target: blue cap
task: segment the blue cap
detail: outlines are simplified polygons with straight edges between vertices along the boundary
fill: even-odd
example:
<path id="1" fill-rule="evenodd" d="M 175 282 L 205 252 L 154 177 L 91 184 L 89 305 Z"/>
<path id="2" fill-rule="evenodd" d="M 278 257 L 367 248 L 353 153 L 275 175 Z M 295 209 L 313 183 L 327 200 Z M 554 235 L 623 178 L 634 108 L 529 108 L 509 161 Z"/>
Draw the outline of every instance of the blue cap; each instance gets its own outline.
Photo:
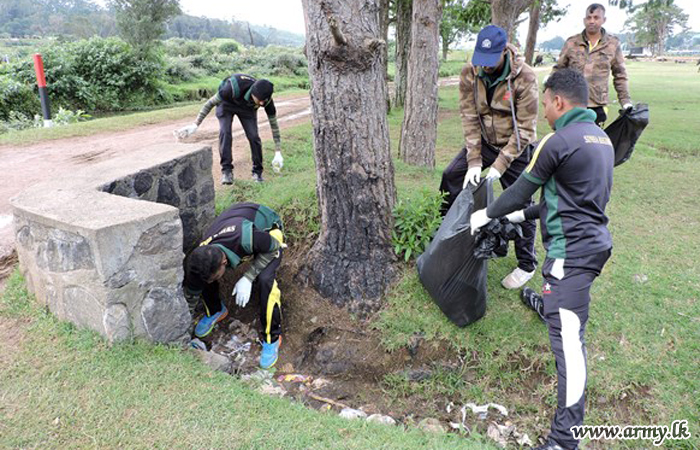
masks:
<path id="1" fill-rule="evenodd" d="M 506 46 L 507 40 L 507 34 L 502 28 L 492 25 L 488 25 L 479 32 L 475 49 L 472 58 L 472 65 L 476 66 L 493 67 L 497 65 L 500 59 L 502 53 Z"/>

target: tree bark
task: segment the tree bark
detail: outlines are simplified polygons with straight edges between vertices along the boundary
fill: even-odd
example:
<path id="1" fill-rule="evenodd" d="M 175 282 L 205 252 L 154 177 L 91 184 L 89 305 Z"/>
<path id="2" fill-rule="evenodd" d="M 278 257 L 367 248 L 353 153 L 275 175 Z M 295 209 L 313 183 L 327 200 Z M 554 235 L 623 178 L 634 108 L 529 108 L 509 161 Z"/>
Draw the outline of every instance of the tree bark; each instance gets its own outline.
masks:
<path id="1" fill-rule="evenodd" d="M 390 0 L 379 0 L 380 10 L 380 38 L 386 43 L 388 43 L 389 20 Z M 384 74 L 385 90 L 387 93 L 386 99 L 387 105 L 387 110 L 391 110 L 391 99 L 388 93 L 388 85 L 389 81 L 388 68 L 388 45 L 384 45 L 382 54 L 383 58 Z"/>
<path id="2" fill-rule="evenodd" d="M 535 46 L 536 44 L 538 31 L 540 26 L 540 15 L 542 7 L 542 0 L 535 0 L 530 9 L 529 25 L 525 50 L 525 60 L 528 65 L 532 66 L 533 62 Z"/>
<path id="3" fill-rule="evenodd" d="M 514 42 L 517 18 L 532 4 L 533 0 L 491 0 L 492 18 L 492 24 L 493 24 L 502 28 L 506 31 L 510 42 Z"/>
<path id="4" fill-rule="evenodd" d="M 399 108 L 405 107 L 406 86 L 408 71 L 408 65 L 411 41 L 412 0 L 397 0 L 396 9 L 397 7 L 396 18 L 396 37 L 395 80 L 395 92 L 394 105 Z"/>
<path id="5" fill-rule="evenodd" d="M 300 279 L 309 283 L 323 296 L 361 316 L 374 311 L 381 305 L 381 297 L 396 274 L 396 258 L 391 244 L 392 212 L 395 200 L 394 169 L 390 154 L 383 58 L 385 42 L 380 37 L 380 0 L 363 0 L 348 2 L 341 0 L 303 0 L 306 28 L 306 46 L 310 80 L 318 199 L 321 218 L 320 234 L 298 274 Z"/>
<path id="6" fill-rule="evenodd" d="M 410 57 L 408 72 L 406 102 L 399 149 L 400 155 L 406 163 L 431 168 L 435 167 L 435 149 L 437 133 L 439 53 L 439 28 L 442 12 L 442 0 L 414 0 L 412 21 Z"/>

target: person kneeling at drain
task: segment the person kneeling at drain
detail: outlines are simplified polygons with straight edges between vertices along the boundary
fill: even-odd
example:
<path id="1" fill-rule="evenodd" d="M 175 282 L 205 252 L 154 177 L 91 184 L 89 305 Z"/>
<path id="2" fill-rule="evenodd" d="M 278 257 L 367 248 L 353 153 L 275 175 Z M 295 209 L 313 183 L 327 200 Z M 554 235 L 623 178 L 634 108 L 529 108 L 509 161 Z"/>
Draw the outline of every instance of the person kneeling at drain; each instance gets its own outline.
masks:
<path id="1" fill-rule="evenodd" d="M 251 203 L 239 203 L 233 205 L 216 218 L 214 222 L 205 233 L 202 242 L 186 257 L 184 291 L 187 298 L 202 297 L 206 314 L 197 322 L 194 333 L 198 337 L 204 337 L 210 334 L 217 323 L 222 321 L 228 314 L 228 309 L 220 297 L 218 281 L 222 278 L 227 268 L 235 268 L 242 262 L 252 259 L 250 267 L 236 283 L 232 293 L 238 306 L 245 307 L 253 294 L 260 301 L 260 320 L 263 332 L 260 366 L 264 369 L 272 367 L 277 362 L 281 340 L 281 293 L 276 280 L 276 273 L 281 261 L 282 249 L 286 247 L 283 236 L 283 226 L 279 215 L 267 206 Z"/>

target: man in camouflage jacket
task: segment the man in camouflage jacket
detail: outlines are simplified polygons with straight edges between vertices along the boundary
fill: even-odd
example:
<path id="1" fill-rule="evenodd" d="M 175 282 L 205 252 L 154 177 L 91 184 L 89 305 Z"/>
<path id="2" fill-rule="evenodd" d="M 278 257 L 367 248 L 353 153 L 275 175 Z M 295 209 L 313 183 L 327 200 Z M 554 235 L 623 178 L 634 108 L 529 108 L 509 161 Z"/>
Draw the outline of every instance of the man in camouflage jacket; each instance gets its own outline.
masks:
<path id="1" fill-rule="evenodd" d="M 533 71 L 517 53 L 515 47 L 507 43 L 507 37 L 504 29 L 491 25 L 480 31 L 471 64 L 465 65 L 460 77 L 460 106 L 465 142 L 465 146 L 443 172 L 440 190 L 447 194 L 443 210 L 444 215 L 458 195 L 471 182 L 474 186 L 480 182 L 482 168 L 490 167 L 485 178 L 493 180 L 500 179 L 502 187 L 506 189 L 517 179 L 529 162 L 529 144 L 535 140 L 539 98 L 536 77 Z M 518 267 L 502 281 L 505 288 L 515 289 L 521 287 L 533 276 L 537 263 L 534 246 L 536 230 L 535 220 L 522 223 L 523 237 L 514 241 Z"/>
<path id="2" fill-rule="evenodd" d="M 602 127 L 607 119 L 608 90 L 609 76 L 612 71 L 614 87 L 617 93 L 620 106 L 624 109 L 632 107 L 628 86 L 628 79 L 619 39 L 612 35 L 608 34 L 602 26 L 605 22 L 605 7 L 600 4 L 592 4 L 587 8 L 584 23 L 585 28 L 583 32 L 568 38 L 560 53 L 559 59 L 554 67 L 555 71 L 562 68 L 570 68 L 575 69 L 583 73 L 589 85 L 589 93 L 588 108 L 597 113 L 596 123 Z"/>

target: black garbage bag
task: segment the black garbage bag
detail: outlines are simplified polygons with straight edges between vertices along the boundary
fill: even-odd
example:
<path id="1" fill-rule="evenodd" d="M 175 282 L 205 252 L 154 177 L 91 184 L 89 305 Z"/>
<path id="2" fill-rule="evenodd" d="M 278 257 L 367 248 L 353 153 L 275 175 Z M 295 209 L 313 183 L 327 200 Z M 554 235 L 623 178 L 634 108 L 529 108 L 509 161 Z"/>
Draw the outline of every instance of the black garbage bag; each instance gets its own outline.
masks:
<path id="1" fill-rule="evenodd" d="M 474 258 L 475 239 L 470 232 L 470 216 L 475 211 L 488 206 L 493 200 L 492 181 L 483 180 L 473 192 L 471 188 L 463 189 L 450 208 L 435 236 L 425 252 L 417 259 L 417 267 L 420 280 L 435 302 L 449 319 L 458 326 L 463 327 L 481 318 L 485 314 L 487 297 L 487 260 Z"/>
<path id="2" fill-rule="evenodd" d="M 649 122 L 649 110 L 647 104 L 639 103 L 632 108 L 620 111 L 620 115 L 615 121 L 605 128 L 606 133 L 610 139 L 615 150 L 615 166 L 622 164 L 630 158 L 636 143 L 645 128 Z"/>
<path id="3" fill-rule="evenodd" d="M 491 220 L 487 225 L 479 229 L 475 236 L 474 257 L 478 259 L 488 259 L 507 256 L 508 248 L 508 242 L 523 237 L 521 225 L 509 222 L 504 216 L 500 218 Z"/>

